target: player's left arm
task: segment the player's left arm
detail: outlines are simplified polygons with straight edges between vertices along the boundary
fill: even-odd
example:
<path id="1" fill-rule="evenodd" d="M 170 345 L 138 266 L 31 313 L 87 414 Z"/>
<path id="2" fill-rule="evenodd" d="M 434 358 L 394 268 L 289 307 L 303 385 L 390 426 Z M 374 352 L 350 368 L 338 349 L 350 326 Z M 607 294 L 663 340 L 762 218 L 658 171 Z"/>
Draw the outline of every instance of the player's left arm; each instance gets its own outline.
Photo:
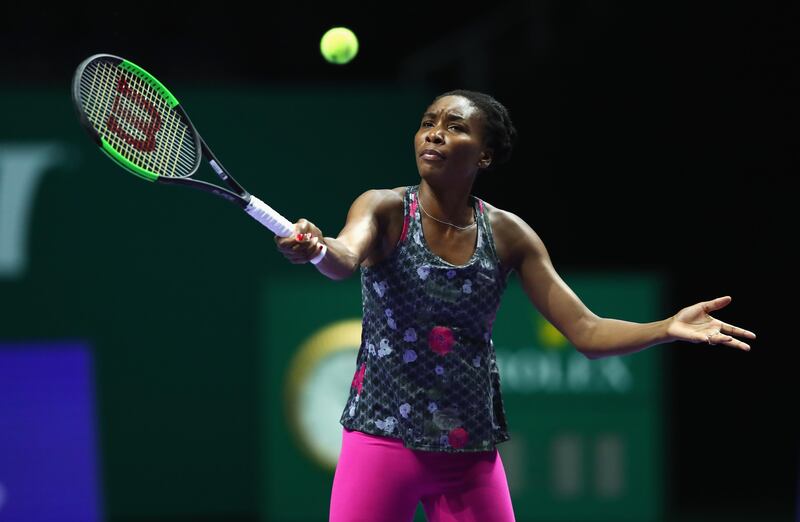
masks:
<path id="1" fill-rule="evenodd" d="M 694 343 L 722 344 L 746 351 L 750 351 L 750 346 L 732 336 L 755 339 L 757 334 L 713 318 L 709 313 L 725 307 L 731 302 L 731 296 L 726 296 L 688 306 L 669 318 L 647 323 L 639 323 L 597 316 L 590 310 L 557 274 L 543 241 L 522 219 L 509 212 L 500 211 L 504 237 L 510 237 L 509 258 L 518 273 L 525 292 L 543 316 L 567 338 L 578 350 L 589 358 L 596 358 L 633 353 L 658 344 L 674 341 L 683 341 Z"/>

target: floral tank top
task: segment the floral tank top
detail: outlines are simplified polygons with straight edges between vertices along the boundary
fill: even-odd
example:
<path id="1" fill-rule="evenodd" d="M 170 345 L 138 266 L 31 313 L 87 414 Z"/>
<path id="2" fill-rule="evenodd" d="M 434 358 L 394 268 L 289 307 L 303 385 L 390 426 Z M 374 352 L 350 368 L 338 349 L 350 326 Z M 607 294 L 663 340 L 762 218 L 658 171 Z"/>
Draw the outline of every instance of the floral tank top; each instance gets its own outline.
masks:
<path id="1" fill-rule="evenodd" d="M 449 452 L 492 451 L 495 444 L 509 440 L 498 370 L 491 336 L 493 324 L 510 271 L 500 265 L 482 200 L 472 196 L 478 231 L 474 254 L 465 265 L 452 265 L 433 253 L 425 242 L 418 208 L 418 185 L 407 188 L 404 198 L 404 224 L 400 240 L 391 255 L 370 267 L 361 267 L 363 319 L 361 343 L 357 356 L 355 373 L 340 423 L 351 430 L 401 439 L 406 447 L 419 450 Z"/>

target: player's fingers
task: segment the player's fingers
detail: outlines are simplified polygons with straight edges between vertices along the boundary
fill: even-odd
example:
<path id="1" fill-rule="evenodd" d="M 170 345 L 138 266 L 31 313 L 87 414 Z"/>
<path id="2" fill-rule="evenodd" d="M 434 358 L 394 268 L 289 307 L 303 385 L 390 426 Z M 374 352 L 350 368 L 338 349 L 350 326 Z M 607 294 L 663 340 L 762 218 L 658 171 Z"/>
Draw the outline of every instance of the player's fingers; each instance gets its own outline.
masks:
<path id="1" fill-rule="evenodd" d="M 732 300 L 731 296 L 725 296 L 723 297 L 717 298 L 707 302 L 703 303 L 703 308 L 706 313 L 709 313 L 718 310 L 727 306 Z"/>
<path id="2" fill-rule="evenodd" d="M 305 234 L 298 234 L 295 238 L 295 240 L 291 246 L 291 250 L 296 251 L 305 251 L 310 243 L 312 238 L 311 233 L 307 233 Z"/>
<path id="3" fill-rule="evenodd" d="M 715 343 L 713 344 L 720 344 L 730 346 L 745 351 L 750 351 L 751 347 L 746 343 L 740 341 L 729 336 L 722 336 L 723 341 Z M 720 337 L 719 333 L 716 337 Z"/>
<path id="4" fill-rule="evenodd" d="M 286 250 L 290 250 L 294 249 L 299 245 L 306 241 L 310 238 L 310 234 L 298 234 L 300 233 L 292 235 L 282 238 L 278 236 L 275 237 L 275 241 L 279 249 Z"/>
<path id="5" fill-rule="evenodd" d="M 313 224 L 304 219 L 300 219 L 295 225 L 293 234 L 286 237 L 280 237 L 276 235 L 274 239 L 278 250 L 284 255 L 288 261 L 294 264 L 302 264 L 306 263 L 317 254 L 319 247 L 319 240 L 315 235 Z"/>
<path id="6" fill-rule="evenodd" d="M 311 232 L 315 228 L 313 224 L 309 221 L 301 217 L 294 225 L 295 233 L 304 234 Z"/>
<path id="7" fill-rule="evenodd" d="M 321 247 L 320 239 L 317 237 L 312 237 L 308 242 L 306 251 L 307 259 L 310 260 L 318 254 Z"/>
<path id="8" fill-rule="evenodd" d="M 276 245 L 277 249 L 281 252 L 286 252 L 291 251 L 292 247 L 297 243 L 293 242 L 285 242 L 281 241 L 283 242 L 278 242 Z"/>
<path id="9" fill-rule="evenodd" d="M 723 334 L 734 335 L 754 339 L 756 338 L 756 334 L 738 327 L 722 322 L 720 330 Z"/>
<path id="10" fill-rule="evenodd" d="M 319 247 L 319 239 L 308 234 L 305 234 L 300 241 L 295 241 L 284 249 L 283 252 L 287 259 L 290 258 L 294 261 L 298 261 L 302 263 L 306 262 L 315 256 Z"/>

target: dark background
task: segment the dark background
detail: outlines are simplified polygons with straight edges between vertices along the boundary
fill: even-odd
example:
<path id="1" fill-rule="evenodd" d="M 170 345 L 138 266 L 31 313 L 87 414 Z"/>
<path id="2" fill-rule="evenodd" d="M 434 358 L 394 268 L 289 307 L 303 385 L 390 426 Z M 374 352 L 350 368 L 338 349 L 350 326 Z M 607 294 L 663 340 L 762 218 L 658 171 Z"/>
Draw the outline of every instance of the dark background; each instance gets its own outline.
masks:
<path id="1" fill-rule="evenodd" d="M 798 486 L 798 444 L 794 341 L 791 328 L 795 285 L 788 270 L 794 234 L 790 227 L 790 205 L 796 201 L 791 177 L 797 172 L 798 58 L 798 8 L 771 3 L 565 2 L 542 1 L 525 4 L 398 3 L 369 8 L 293 3 L 291 8 L 265 4 L 260 15 L 249 7 L 227 4 L 225 11 L 127 12 L 111 6 L 100 12 L 2 7 L 4 23 L 0 32 L 0 86 L 65 86 L 78 62 L 95 51 L 119 54 L 172 81 L 195 85 L 309 85 L 343 89 L 354 84 L 425 84 L 435 92 L 463 88 L 487 91 L 507 106 L 520 134 L 516 151 L 508 166 L 477 181 L 474 193 L 498 206 L 518 214 L 541 235 L 558 270 L 577 268 L 658 269 L 670 275 L 670 303 L 674 309 L 728 294 L 734 301 L 714 316 L 757 333 L 750 354 L 725 347 L 679 344 L 667 347 L 668 514 L 695 514 L 699 519 L 793 520 Z M 321 33 L 335 25 L 346 25 L 358 35 L 361 47 L 357 58 L 345 67 L 326 64 L 318 53 Z M 383 114 L 363 114 L 364 132 L 349 138 L 354 149 L 381 138 L 380 127 L 394 125 L 391 105 Z M 314 147 L 314 122 L 308 122 L 307 132 L 295 137 Z"/>

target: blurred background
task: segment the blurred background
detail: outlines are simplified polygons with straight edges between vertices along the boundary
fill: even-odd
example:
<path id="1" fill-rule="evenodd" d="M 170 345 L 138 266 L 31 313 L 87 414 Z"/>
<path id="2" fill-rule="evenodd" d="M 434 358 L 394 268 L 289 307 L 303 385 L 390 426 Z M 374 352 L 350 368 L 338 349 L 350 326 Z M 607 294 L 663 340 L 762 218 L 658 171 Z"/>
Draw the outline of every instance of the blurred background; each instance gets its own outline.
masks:
<path id="1" fill-rule="evenodd" d="M 626 357 L 583 361 L 535 311 L 512 278 L 494 333 L 512 440 L 498 446 L 507 468 L 517 521 L 798 521 L 797 358 L 790 329 L 794 304 L 791 176 L 797 174 L 798 5 L 765 3 L 559 2 L 548 0 L 523 3 L 335 5 L 217 5 L 185 11 L 158 4 L 132 12 L 111 5 L 98 10 L 20 5 L 0 7 L 0 317 L 0 520 L 181 521 L 325 521 L 342 427 L 338 424 L 355 367 L 360 311 L 359 275 L 338 283 L 322 277 L 311 265 L 291 266 L 274 249 L 273 236 L 229 204 L 194 191 L 148 185 L 116 168 L 97 151 L 78 124 L 69 99 L 72 74 L 82 59 L 101 51 L 125 57 L 156 75 L 177 96 L 210 146 L 241 183 L 292 220 L 304 216 L 335 237 L 353 199 L 366 189 L 417 184 L 411 139 L 431 98 L 455 87 L 488 92 L 507 106 L 520 136 L 510 164 L 476 181 L 474 195 L 522 217 L 542 237 L 560 274 L 596 314 L 639 322 L 661 320 L 698 301 L 731 294 L 733 303 L 713 316 L 757 333 L 750 352 L 676 342 Z M 360 52 L 348 65 L 329 65 L 318 52 L 321 35 L 333 26 L 348 26 L 359 37 Z"/>

